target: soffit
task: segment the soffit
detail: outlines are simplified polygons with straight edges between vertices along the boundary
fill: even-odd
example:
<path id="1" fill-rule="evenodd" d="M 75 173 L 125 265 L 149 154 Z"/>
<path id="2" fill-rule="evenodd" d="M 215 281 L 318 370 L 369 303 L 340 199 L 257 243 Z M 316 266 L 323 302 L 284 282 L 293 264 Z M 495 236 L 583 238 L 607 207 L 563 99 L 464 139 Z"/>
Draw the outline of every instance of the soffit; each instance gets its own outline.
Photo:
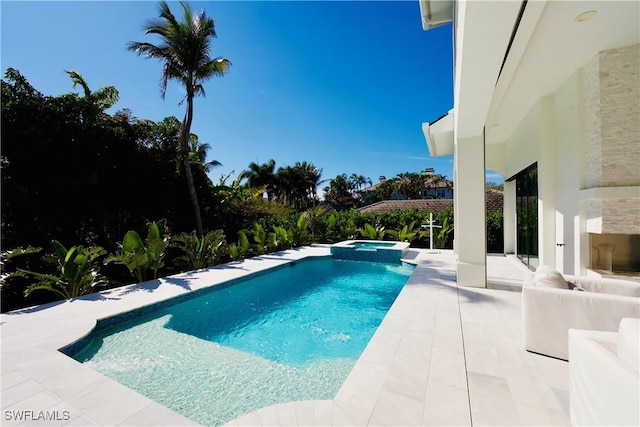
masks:
<path id="1" fill-rule="evenodd" d="M 640 39 L 640 1 L 528 1 L 508 56 L 493 92 L 491 103 L 486 119 L 486 143 L 500 143 L 505 141 L 513 132 L 538 99 L 556 92 L 575 70 L 583 67 L 600 51 L 638 43 Z M 597 15 L 586 22 L 578 23 L 574 20 L 580 13 L 596 9 Z"/>
<path id="2" fill-rule="evenodd" d="M 454 94 L 456 139 L 462 139 L 482 135 L 495 86 L 508 45 L 521 8 L 521 2 L 513 1 L 468 1 L 456 3 L 455 44 L 455 83 Z"/>
<path id="3" fill-rule="evenodd" d="M 420 0 L 419 4 L 422 21 L 423 30 L 427 30 L 444 25 L 453 21 L 453 13 L 454 4 L 453 0 Z"/>
<path id="4" fill-rule="evenodd" d="M 429 151 L 429 152 L 432 157 L 436 157 L 454 154 L 454 110 L 450 110 L 447 114 L 430 123 L 423 123 L 422 127 Z"/>

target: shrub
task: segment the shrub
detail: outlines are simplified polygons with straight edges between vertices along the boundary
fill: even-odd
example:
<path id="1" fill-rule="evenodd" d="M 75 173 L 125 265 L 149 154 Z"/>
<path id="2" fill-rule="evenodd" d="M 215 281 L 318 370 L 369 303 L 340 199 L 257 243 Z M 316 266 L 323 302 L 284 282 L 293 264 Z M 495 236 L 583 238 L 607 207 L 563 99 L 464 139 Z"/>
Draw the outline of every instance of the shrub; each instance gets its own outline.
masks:
<path id="1" fill-rule="evenodd" d="M 114 256 L 111 259 L 126 266 L 134 277 L 140 282 L 150 279 L 156 279 L 159 268 L 163 267 L 164 252 L 168 245 L 169 236 L 166 227 L 166 222 L 164 219 L 159 221 L 149 223 L 147 237 L 144 242 L 136 231 L 127 231 L 120 247 L 120 251 Z M 150 272 L 152 277 L 148 277 Z"/>
<path id="2" fill-rule="evenodd" d="M 182 253 L 173 261 L 185 270 L 196 270 L 219 264 L 223 256 L 225 256 L 227 251 L 225 240 L 225 236 L 222 230 L 216 230 L 199 237 L 193 232 L 189 234 L 183 233 L 172 238 L 171 243 Z"/>
<path id="3" fill-rule="evenodd" d="M 487 226 L 486 230 L 487 236 L 487 252 L 494 253 L 504 253 L 504 241 L 503 218 L 503 212 L 501 211 L 486 211 L 486 222 Z"/>
<path id="4" fill-rule="evenodd" d="M 30 285 L 25 292 L 26 297 L 36 290 L 45 290 L 57 294 L 65 300 L 94 292 L 98 288 L 108 283 L 105 278 L 98 274 L 97 261 L 107 253 L 100 247 L 83 248 L 82 246 L 74 246 L 67 250 L 60 242 L 55 240 L 51 242 L 57 258 L 58 271 L 56 275 L 36 272 L 19 269 L 22 273 L 33 276 L 38 279 L 37 283 Z"/>

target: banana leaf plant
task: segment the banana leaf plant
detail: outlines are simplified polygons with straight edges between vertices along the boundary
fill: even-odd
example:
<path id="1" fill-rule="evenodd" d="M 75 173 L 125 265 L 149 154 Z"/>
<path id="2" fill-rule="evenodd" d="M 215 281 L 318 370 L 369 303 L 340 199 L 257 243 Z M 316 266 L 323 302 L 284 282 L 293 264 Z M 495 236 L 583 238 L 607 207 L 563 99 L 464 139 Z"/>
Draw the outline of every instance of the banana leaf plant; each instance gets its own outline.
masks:
<path id="1" fill-rule="evenodd" d="M 335 242 L 355 239 L 358 235 L 358 230 L 352 217 L 346 219 L 338 220 L 338 219 L 335 213 L 331 213 L 326 220 L 327 231 L 326 236 L 328 242 Z"/>
<path id="2" fill-rule="evenodd" d="M 284 228 L 280 226 L 273 226 L 274 232 L 270 234 L 273 238 L 273 245 L 275 248 L 275 250 L 284 250 L 289 249 L 292 247 L 294 239 L 293 232 Z"/>
<path id="3" fill-rule="evenodd" d="M 98 259 L 107 253 L 100 247 L 85 248 L 81 246 L 73 246 L 67 250 L 59 241 L 53 239 L 52 243 L 59 271 L 57 275 L 45 274 L 19 269 L 22 273 L 36 277 L 40 281 L 26 288 L 25 297 L 37 290 L 44 290 L 55 293 L 67 300 L 76 297 L 95 292 L 98 288 L 108 284 L 107 280 L 99 274 L 96 266 Z"/>
<path id="4" fill-rule="evenodd" d="M 196 270 L 212 266 L 220 263 L 221 259 L 225 252 L 225 236 L 222 230 L 216 230 L 208 233 L 199 238 L 195 232 L 188 234 L 184 233 L 174 237 L 172 241 L 184 254 L 176 259 L 176 263 L 187 270 Z"/>
<path id="5" fill-rule="evenodd" d="M 252 231 L 254 243 L 253 248 L 257 255 L 263 255 L 267 248 L 268 238 L 267 234 L 264 229 L 263 226 L 258 223 L 254 223 L 253 229 Z"/>
<path id="6" fill-rule="evenodd" d="M 412 221 L 409 225 L 404 225 L 402 229 L 398 230 L 388 230 L 387 234 L 391 235 L 396 240 L 410 243 L 417 238 L 428 237 L 429 233 L 416 228 L 416 222 Z"/>
<path id="7" fill-rule="evenodd" d="M 364 227 L 360 231 L 361 236 L 373 240 L 384 240 L 385 235 L 388 233 L 388 230 L 385 230 L 385 227 L 381 226 L 375 227 L 368 223 L 365 223 Z"/>
<path id="8" fill-rule="evenodd" d="M 454 231 L 454 224 L 449 222 L 449 218 L 445 217 L 442 224 L 442 228 L 439 229 L 437 233 L 434 233 L 434 238 L 435 236 L 434 243 L 436 248 L 445 248 L 450 238 L 451 233 Z"/>
<path id="9" fill-rule="evenodd" d="M 164 254 L 168 244 L 168 237 L 166 227 L 166 220 L 163 219 L 158 221 L 149 223 L 147 237 L 144 242 L 140 236 L 136 231 L 128 231 L 125 235 L 119 251 L 115 256 L 110 259 L 127 267 L 132 275 L 140 282 L 151 279 L 156 279 L 158 271 L 163 266 Z"/>
<path id="10" fill-rule="evenodd" d="M 307 245 L 311 242 L 311 237 L 309 232 L 310 228 L 310 223 L 308 218 L 305 214 L 301 214 L 298 219 L 296 225 L 293 230 L 293 241 L 296 247 Z"/>
<path id="11" fill-rule="evenodd" d="M 229 253 L 230 257 L 234 260 L 244 259 L 248 255 L 250 247 L 248 238 L 245 231 L 238 231 L 238 243 L 233 243 L 229 244 Z"/>

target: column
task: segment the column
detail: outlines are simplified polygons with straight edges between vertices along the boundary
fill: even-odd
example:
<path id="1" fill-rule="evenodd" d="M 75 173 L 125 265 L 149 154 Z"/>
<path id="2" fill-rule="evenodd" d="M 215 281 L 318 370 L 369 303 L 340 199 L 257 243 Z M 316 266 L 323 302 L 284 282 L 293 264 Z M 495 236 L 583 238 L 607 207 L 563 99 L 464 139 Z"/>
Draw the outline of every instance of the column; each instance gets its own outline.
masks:
<path id="1" fill-rule="evenodd" d="M 457 256 L 457 283 L 462 286 L 477 287 L 486 287 L 486 261 L 485 176 L 485 154 L 484 139 L 482 135 L 476 137 L 457 139 L 455 143 L 454 159 L 456 171 L 454 202 L 455 218 L 455 245 Z"/>

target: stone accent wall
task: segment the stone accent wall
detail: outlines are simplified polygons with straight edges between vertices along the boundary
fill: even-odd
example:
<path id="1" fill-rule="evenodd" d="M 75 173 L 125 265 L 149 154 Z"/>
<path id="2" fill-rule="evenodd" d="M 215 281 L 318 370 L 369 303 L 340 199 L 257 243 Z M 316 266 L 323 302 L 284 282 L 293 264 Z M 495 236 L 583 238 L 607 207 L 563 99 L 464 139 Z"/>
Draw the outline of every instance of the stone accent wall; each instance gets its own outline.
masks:
<path id="1" fill-rule="evenodd" d="M 584 200 L 585 206 L 584 211 L 586 215 L 586 231 L 590 233 L 607 234 L 640 234 L 640 204 L 638 198 L 616 198 L 594 199 Z"/>
<path id="2" fill-rule="evenodd" d="M 601 187 L 602 181 L 602 149 L 601 138 L 600 93 L 599 62 L 600 56 L 596 55 L 584 68 L 583 73 L 585 128 L 585 180 L 586 188 L 592 188 Z"/>
<path id="3" fill-rule="evenodd" d="M 586 188 L 640 185 L 640 44 L 600 52 L 583 69 L 584 97 L 586 134 L 585 179 Z"/>

